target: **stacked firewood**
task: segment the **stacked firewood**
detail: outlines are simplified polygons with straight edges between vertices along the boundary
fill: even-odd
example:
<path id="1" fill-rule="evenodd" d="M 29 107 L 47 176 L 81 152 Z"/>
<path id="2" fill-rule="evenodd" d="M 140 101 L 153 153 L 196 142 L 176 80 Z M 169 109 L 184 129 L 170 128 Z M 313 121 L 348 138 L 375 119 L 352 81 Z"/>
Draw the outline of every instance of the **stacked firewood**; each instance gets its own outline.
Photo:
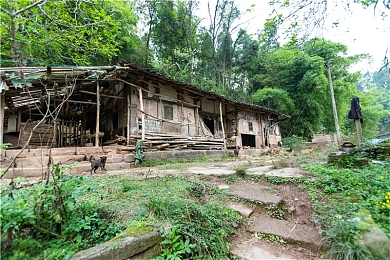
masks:
<path id="1" fill-rule="evenodd" d="M 144 151 L 172 150 L 190 149 L 191 150 L 220 150 L 224 148 L 224 144 L 223 139 L 218 139 L 206 137 L 194 137 L 179 135 L 160 134 L 154 133 L 147 133 L 142 143 Z M 131 151 L 135 150 L 135 144 L 136 140 L 141 139 L 141 135 L 130 135 L 130 145 L 122 146 L 120 148 L 121 151 Z"/>

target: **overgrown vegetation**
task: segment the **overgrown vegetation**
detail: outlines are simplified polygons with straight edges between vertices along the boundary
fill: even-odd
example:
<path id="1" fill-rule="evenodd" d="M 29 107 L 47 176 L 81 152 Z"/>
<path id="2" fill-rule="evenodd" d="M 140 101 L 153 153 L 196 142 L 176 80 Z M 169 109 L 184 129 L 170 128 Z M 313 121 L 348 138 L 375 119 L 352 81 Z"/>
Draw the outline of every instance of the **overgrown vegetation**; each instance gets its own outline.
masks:
<path id="1" fill-rule="evenodd" d="M 146 179 L 139 180 L 124 176 L 108 176 L 95 179 L 95 183 L 89 183 L 97 189 L 87 196 L 93 198 L 99 194 L 103 197 L 102 204 L 117 209 L 117 220 L 122 222 L 139 221 L 147 225 L 151 225 L 161 230 L 166 239 L 163 245 L 163 256 L 169 259 L 168 255 L 182 259 L 217 259 L 226 258 L 229 253 L 229 244 L 227 238 L 244 219 L 236 212 L 226 208 L 223 203 L 226 198 L 224 193 L 215 187 L 203 182 L 194 182 L 189 180 L 184 176 L 167 176 L 162 178 Z M 110 187 L 103 187 L 106 182 L 110 182 Z"/>
<path id="2" fill-rule="evenodd" d="M 64 167 L 54 164 L 52 173 L 53 180 L 37 184 L 30 188 L 16 190 L 12 189 L 1 193 L 1 212 L 0 219 L 2 224 L 1 232 L 2 257 L 9 259 L 58 259 L 67 258 L 78 250 L 85 249 L 112 238 L 124 228 L 120 223 L 111 221 L 112 217 L 110 211 L 100 206 L 97 200 L 81 200 L 80 196 L 87 191 L 78 190 L 87 180 L 82 177 L 63 175 L 63 171 L 71 166 Z"/>
<path id="3" fill-rule="evenodd" d="M 358 225 L 356 215 L 362 211 L 367 211 L 372 217 L 375 222 L 388 237 L 390 237 L 390 206 L 389 202 L 390 196 L 390 160 L 382 161 L 376 164 L 371 163 L 366 165 L 356 165 L 356 158 L 363 157 L 362 153 L 358 155 L 344 158 L 335 163 L 326 165 L 322 164 L 313 164 L 308 167 L 316 178 L 316 182 L 306 182 L 306 188 L 310 198 L 314 201 L 316 213 L 316 219 L 322 227 L 325 233 L 329 247 L 332 259 L 372 259 L 371 254 L 364 247 L 356 242 L 357 240 L 365 230 Z"/>
<path id="4" fill-rule="evenodd" d="M 1 194 L 2 256 L 9 259 L 55 259 L 68 257 L 75 252 L 113 238 L 118 239 L 128 235 L 138 235 L 156 228 L 163 234 L 162 253 L 157 259 L 226 259 L 229 255 L 229 245 L 228 238 L 245 219 L 236 212 L 228 209 L 223 205 L 228 196 L 225 192 L 206 182 L 207 178 L 194 176 L 190 179 L 184 175 L 153 178 L 143 175 L 111 175 L 92 178 L 62 175 L 64 168 L 55 164 L 53 172 L 53 181 L 35 185 L 30 188 L 9 190 Z M 355 241 L 365 229 L 356 222 L 356 215 L 363 210 L 369 211 L 376 224 L 390 237 L 390 159 L 357 167 L 353 156 L 343 158 L 340 162 L 332 164 L 309 164 L 308 169 L 316 179 L 267 177 L 246 174 L 247 168 L 257 165 L 244 164 L 234 169 L 244 173 L 223 177 L 228 182 L 238 182 L 245 178 L 255 181 L 266 181 L 273 185 L 286 184 L 304 184 L 309 196 L 313 201 L 316 214 L 315 218 L 321 226 L 329 246 L 329 253 L 332 259 L 371 259 L 372 254 Z M 209 160 L 205 158 L 197 161 L 191 158 L 180 162 L 169 160 L 149 161 L 157 166 L 175 165 L 180 168 L 185 161 L 186 166 Z M 272 205 L 264 207 L 265 212 L 273 218 L 284 219 L 285 208 Z M 269 235 L 267 240 L 284 244 L 285 240 Z M 366 152 L 355 157 L 367 156 Z M 125 227 L 125 231 L 117 236 Z"/>
<path id="5" fill-rule="evenodd" d="M 161 230 L 165 239 L 162 245 L 162 255 L 156 259 L 225 259 L 229 254 L 228 238 L 245 219 L 236 212 L 224 207 L 225 194 L 214 186 L 201 182 L 190 181 L 184 176 L 148 179 L 143 176 L 106 176 L 91 178 L 62 175 L 64 168 L 56 165 L 53 172 L 54 177 L 53 181 L 18 190 L 13 190 L 2 193 L 1 223 L 4 223 L 2 227 L 2 241 L 4 257 L 11 259 L 35 259 L 41 257 L 45 259 L 59 259 L 68 257 L 77 251 L 93 246 L 114 237 L 121 238 L 120 232 L 127 227 L 123 234 L 140 234 L 154 228 Z"/>

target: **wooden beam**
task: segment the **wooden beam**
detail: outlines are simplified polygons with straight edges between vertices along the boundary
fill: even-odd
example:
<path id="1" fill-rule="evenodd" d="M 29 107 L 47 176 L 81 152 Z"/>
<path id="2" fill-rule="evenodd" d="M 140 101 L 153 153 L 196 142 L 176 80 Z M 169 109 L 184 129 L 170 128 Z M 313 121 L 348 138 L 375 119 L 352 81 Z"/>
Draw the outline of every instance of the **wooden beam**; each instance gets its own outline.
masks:
<path id="1" fill-rule="evenodd" d="M 65 102 L 75 103 L 88 104 L 96 105 L 98 104 L 94 102 L 82 101 L 75 100 L 71 100 L 67 99 L 69 100 L 65 100 Z M 60 99 L 53 99 L 51 100 L 58 101 L 62 102 L 64 100 Z"/>
<path id="2" fill-rule="evenodd" d="M 103 94 L 100 94 L 101 97 L 106 97 L 120 99 L 126 99 L 123 97 L 119 96 L 115 96 Z M 83 90 L 79 90 L 78 92 L 87 94 L 94 95 L 96 96 L 97 94 L 93 92 Z"/>

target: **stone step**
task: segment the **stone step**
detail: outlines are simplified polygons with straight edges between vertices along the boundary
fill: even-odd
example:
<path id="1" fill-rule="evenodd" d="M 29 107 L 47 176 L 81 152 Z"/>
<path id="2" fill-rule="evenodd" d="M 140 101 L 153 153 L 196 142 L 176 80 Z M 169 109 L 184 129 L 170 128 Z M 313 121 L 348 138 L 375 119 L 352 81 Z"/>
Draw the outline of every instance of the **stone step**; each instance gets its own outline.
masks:
<path id="1" fill-rule="evenodd" d="M 319 251 L 323 245 L 321 236 L 319 232 L 316 228 L 309 226 L 271 218 L 264 216 L 260 216 L 255 219 L 252 225 L 247 228 L 247 231 L 254 233 L 259 233 L 278 236 L 291 243 L 300 244 L 301 246 L 314 251 Z"/>
<path id="2" fill-rule="evenodd" d="M 284 254 L 278 253 L 277 255 L 258 245 L 250 241 L 246 241 L 249 243 L 242 243 L 238 245 L 238 243 L 232 242 L 233 246 L 230 251 L 231 254 L 243 260 L 300 260 L 286 254 Z"/>
<path id="3" fill-rule="evenodd" d="M 237 184 L 233 187 L 231 189 L 228 193 L 229 195 L 238 197 L 238 198 L 258 203 L 258 204 L 262 204 L 267 205 L 273 204 L 278 206 L 283 204 L 284 203 L 283 199 L 279 196 L 272 194 L 269 187 L 255 183 L 254 183 L 250 185 L 246 185 L 243 188 L 241 184 Z"/>
<path id="4" fill-rule="evenodd" d="M 252 214 L 254 210 L 246 205 L 242 203 L 230 202 L 226 204 L 226 207 L 230 209 L 234 210 L 240 213 L 241 215 L 246 217 L 249 218 L 251 214 Z"/>

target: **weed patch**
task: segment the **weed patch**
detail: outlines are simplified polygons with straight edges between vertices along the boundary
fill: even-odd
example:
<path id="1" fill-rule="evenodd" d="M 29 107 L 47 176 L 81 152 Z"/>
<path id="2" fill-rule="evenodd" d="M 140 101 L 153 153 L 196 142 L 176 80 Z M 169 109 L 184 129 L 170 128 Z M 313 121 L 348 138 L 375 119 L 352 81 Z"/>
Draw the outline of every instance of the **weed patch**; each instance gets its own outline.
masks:
<path id="1" fill-rule="evenodd" d="M 358 212 L 362 210 L 369 211 L 374 221 L 389 238 L 390 236 L 390 205 L 388 204 L 390 197 L 390 161 L 386 161 L 381 164 L 371 164 L 360 167 L 353 167 L 348 164 L 325 165 L 317 164 L 310 165 L 309 169 L 317 179 L 315 182 L 305 182 L 305 189 L 307 189 L 309 196 L 314 202 L 314 208 L 316 212 L 316 218 L 323 228 L 330 247 L 330 254 L 336 259 L 371 259 L 365 248 L 355 243 L 356 235 L 362 231 L 353 223 L 350 220 L 354 218 Z"/>
<path id="2" fill-rule="evenodd" d="M 63 175 L 63 171 L 68 167 L 53 165 L 53 180 L 38 184 L 32 187 L 18 190 L 10 190 L 1 194 L 1 223 L 2 239 L 7 238 L 2 243 L 2 257 L 9 259 L 56 259 L 67 258 L 76 251 L 87 248 L 108 240 L 113 237 L 123 229 L 122 224 L 112 221 L 113 217 L 112 212 L 91 201 L 78 200 L 80 192 L 75 192 L 82 183 L 88 181 L 82 177 Z"/>

